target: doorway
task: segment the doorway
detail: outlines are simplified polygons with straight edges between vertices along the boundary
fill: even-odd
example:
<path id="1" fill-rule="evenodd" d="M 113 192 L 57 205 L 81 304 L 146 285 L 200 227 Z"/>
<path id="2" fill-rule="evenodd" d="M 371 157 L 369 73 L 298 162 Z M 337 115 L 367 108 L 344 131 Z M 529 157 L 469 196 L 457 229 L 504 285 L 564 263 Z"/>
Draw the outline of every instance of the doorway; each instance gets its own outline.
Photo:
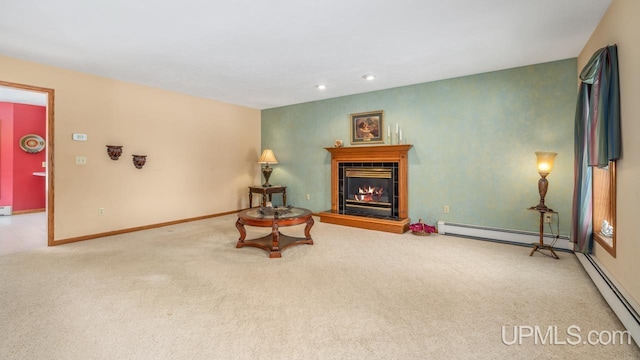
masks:
<path id="1" fill-rule="evenodd" d="M 54 90 L 52 89 L 23 84 L 8 82 L 0 80 L 0 93 L 14 93 L 18 92 L 22 95 L 33 98 L 45 96 L 46 116 L 46 125 L 45 148 L 46 154 L 45 183 L 45 216 L 38 216 L 34 214 L 16 215 L 24 218 L 5 220 L 11 226 L 16 223 L 23 227 L 24 223 L 29 223 L 29 228 L 33 231 L 32 225 L 46 231 L 46 245 L 50 246 L 54 245 L 54 148 Z M 13 102 L 8 98 L 0 99 L 0 101 Z M 44 224 L 38 223 L 44 220 Z"/>

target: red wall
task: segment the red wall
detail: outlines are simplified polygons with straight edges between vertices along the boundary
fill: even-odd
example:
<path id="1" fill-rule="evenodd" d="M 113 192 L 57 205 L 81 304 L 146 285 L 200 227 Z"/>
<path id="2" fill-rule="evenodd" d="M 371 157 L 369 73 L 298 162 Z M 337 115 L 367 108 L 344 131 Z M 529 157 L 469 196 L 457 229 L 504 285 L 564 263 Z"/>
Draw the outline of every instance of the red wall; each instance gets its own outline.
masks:
<path id="1" fill-rule="evenodd" d="M 41 164 L 46 161 L 46 148 L 38 153 L 27 153 L 20 148 L 20 140 L 24 135 L 31 134 L 36 134 L 46 140 L 46 108 L 42 106 L 27 105 L 21 104 L 14 104 L 14 158 L 13 211 L 40 209 L 45 209 L 45 201 L 46 177 L 34 176 L 32 172 L 41 172 L 45 170 Z"/>
<path id="2" fill-rule="evenodd" d="M 13 204 L 13 104 L 10 103 L 0 102 L 0 206 Z"/>
<path id="3" fill-rule="evenodd" d="M 12 153 L 13 168 L 12 187 L 12 202 L 4 204 L 13 206 L 13 212 L 29 210 L 44 209 L 46 201 L 46 177 L 33 176 L 33 173 L 45 171 L 41 164 L 46 160 L 46 149 L 37 153 L 27 153 L 20 148 L 20 139 L 27 134 L 36 134 L 46 140 L 46 107 L 20 104 L 10 104 L 13 108 L 13 115 L 12 124 L 13 128 L 11 146 L 7 151 L 7 146 L 2 145 L 2 154 L 0 160 L 6 161 L 7 154 Z M 10 182 L 10 178 L 3 173 L 1 183 Z M 1 140 L 4 144 L 4 134 Z M 1 191 L 5 191 L 3 184 Z M 4 194 L 1 201 L 5 201 Z M 3 118 L 3 124 L 7 120 Z"/>

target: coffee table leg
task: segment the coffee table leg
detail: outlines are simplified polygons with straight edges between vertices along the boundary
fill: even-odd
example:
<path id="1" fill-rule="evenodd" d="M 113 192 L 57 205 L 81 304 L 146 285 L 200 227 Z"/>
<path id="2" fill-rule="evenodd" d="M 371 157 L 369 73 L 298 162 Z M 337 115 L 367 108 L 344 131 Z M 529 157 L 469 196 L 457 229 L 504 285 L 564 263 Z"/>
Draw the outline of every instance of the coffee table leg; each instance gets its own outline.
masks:
<path id="1" fill-rule="evenodd" d="M 240 220 L 242 219 L 238 219 L 236 223 L 236 227 L 240 233 L 240 237 L 236 245 L 236 248 L 240 248 L 243 247 L 245 238 L 246 238 L 246 232 L 244 227 L 244 223 Z"/>
<path id="2" fill-rule="evenodd" d="M 306 239 L 310 241 L 309 244 L 313 244 L 313 239 L 311 238 L 310 231 L 314 223 L 313 217 L 309 217 L 309 218 L 306 222 L 305 230 L 304 231 Z"/>
<path id="3" fill-rule="evenodd" d="M 272 245 L 269 256 L 271 258 L 280 258 L 281 256 L 281 252 L 279 248 L 279 236 L 280 234 L 278 229 L 278 225 L 279 224 L 275 223 L 272 226 Z"/>

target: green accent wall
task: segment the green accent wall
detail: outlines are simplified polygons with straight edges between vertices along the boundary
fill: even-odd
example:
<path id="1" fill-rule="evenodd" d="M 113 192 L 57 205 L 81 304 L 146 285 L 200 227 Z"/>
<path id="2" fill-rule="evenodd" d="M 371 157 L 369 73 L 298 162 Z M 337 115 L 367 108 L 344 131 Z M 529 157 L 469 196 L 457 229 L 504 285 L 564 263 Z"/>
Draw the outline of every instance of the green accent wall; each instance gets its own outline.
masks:
<path id="1" fill-rule="evenodd" d="M 548 178 L 550 184 L 545 203 L 559 213 L 561 235 L 569 235 L 573 182 L 573 129 L 577 83 L 577 62 L 575 58 L 559 61 L 325 100 L 262 110 L 262 148 L 272 148 L 279 161 L 274 167 L 270 182 L 287 186 L 288 203 L 318 212 L 330 209 L 330 154 L 323 148 L 331 147 L 336 139 L 342 139 L 350 147 L 350 113 L 384 110 L 384 136 L 387 143 L 387 125 L 395 132 L 396 122 L 403 131 L 403 136 L 413 147 L 409 153 L 409 213 L 413 223 L 420 218 L 431 225 L 440 220 L 457 223 L 519 230 L 538 231 L 539 214 L 526 209 L 539 203 L 535 151 L 553 151 L 558 153 L 554 168 Z M 451 211 L 446 215 L 443 211 L 446 204 Z M 554 218 L 553 232 L 557 226 Z M 274 197 L 274 205 L 280 200 Z"/>

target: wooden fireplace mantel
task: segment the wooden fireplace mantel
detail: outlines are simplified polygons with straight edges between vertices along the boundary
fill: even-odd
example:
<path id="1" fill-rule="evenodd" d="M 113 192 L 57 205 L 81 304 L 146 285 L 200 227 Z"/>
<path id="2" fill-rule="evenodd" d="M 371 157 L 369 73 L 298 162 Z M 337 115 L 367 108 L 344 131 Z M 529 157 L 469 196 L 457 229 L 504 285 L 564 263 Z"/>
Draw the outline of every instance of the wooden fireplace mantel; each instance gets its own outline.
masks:
<path id="1" fill-rule="evenodd" d="M 408 216 L 408 152 L 413 145 L 399 145 L 360 146 L 346 147 L 335 147 L 325 148 L 332 155 L 331 168 L 331 211 L 320 212 L 320 221 L 329 223 L 396 233 L 408 232 L 410 220 Z M 339 213 L 339 182 L 338 177 L 339 165 L 343 162 L 398 162 L 398 211 L 399 219 L 395 220 L 380 219 Z"/>

